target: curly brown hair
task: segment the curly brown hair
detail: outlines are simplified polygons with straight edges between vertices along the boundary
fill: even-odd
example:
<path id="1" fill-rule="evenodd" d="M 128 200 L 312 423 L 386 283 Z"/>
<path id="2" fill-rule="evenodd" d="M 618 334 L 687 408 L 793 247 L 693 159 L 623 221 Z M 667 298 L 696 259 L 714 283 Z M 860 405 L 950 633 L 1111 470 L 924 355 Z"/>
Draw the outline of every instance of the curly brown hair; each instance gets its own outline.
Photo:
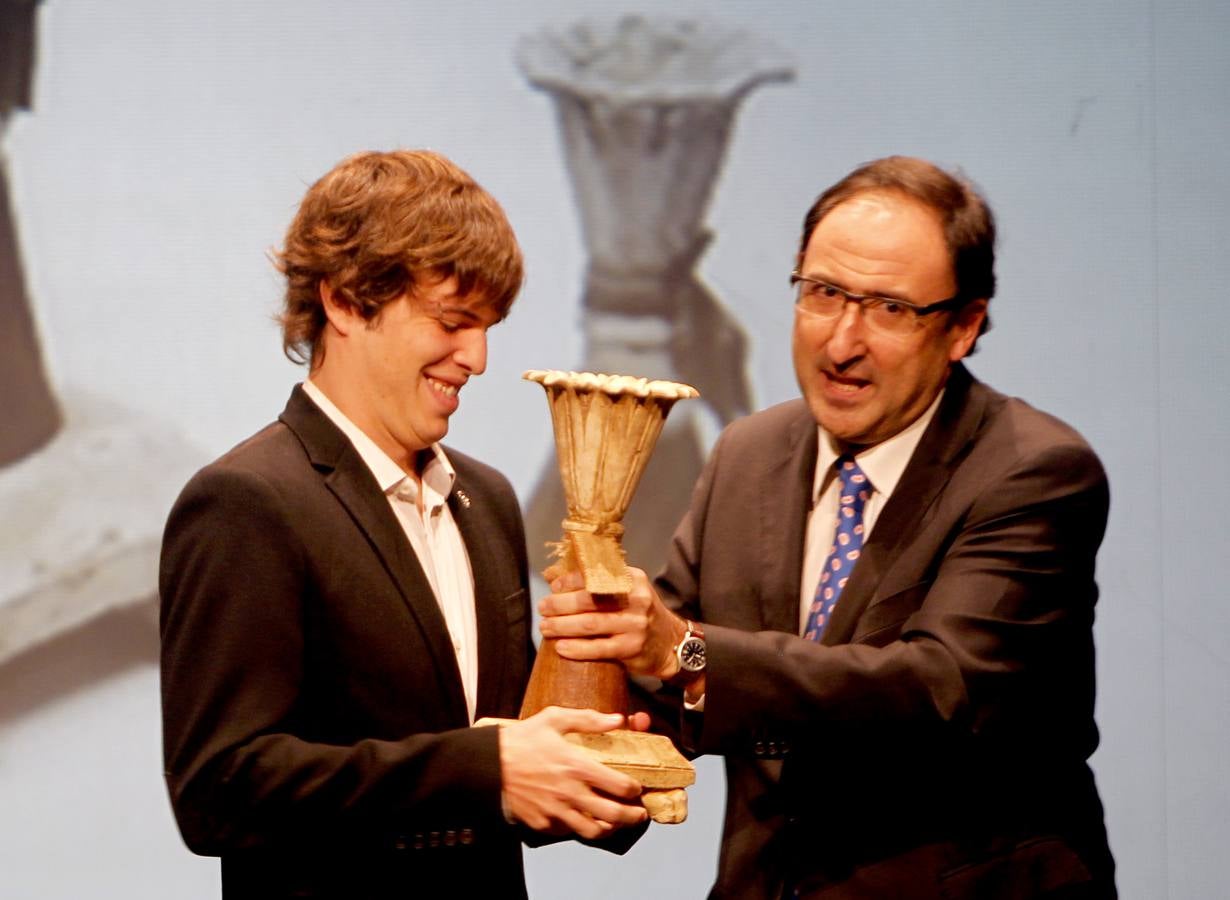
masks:
<path id="1" fill-rule="evenodd" d="M 316 365 L 323 359 L 323 336 L 326 320 L 319 285 L 326 280 L 335 297 L 354 308 L 368 321 L 375 320 L 383 306 L 410 291 L 423 279 L 456 278 L 458 294 L 465 296 L 478 292 L 503 319 L 517 294 L 523 281 L 523 256 L 501 206 L 464 171 L 438 153 L 420 150 L 398 150 L 387 152 L 364 152 L 346 158 L 309 188 L 286 235 L 284 249 L 273 253 L 274 263 L 288 280 L 281 320 L 284 353 L 294 362 Z"/>

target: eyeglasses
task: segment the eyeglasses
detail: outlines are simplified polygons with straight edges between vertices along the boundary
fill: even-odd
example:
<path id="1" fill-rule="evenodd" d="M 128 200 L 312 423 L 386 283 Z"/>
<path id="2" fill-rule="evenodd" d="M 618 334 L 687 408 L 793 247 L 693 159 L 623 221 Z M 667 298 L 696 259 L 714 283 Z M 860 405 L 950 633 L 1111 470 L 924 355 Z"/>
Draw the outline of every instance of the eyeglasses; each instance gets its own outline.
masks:
<path id="1" fill-rule="evenodd" d="M 860 307 L 864 321 L 874 330 L 889 336 L 902 336 L 910 334 L 922 325 L 924 316 L 961 307 L 966 300 L 959 294 L 948 299 L 925 305 L 920 305 L 899 299 L 853 293 L 818 279 L 800 274 L 797 270 L 791 273 L 791 284 L 797 286 L 796 307 L 807 314 L 826 320 L 835 320 L 841 316 L 847 303 L 854 302 Z"/>

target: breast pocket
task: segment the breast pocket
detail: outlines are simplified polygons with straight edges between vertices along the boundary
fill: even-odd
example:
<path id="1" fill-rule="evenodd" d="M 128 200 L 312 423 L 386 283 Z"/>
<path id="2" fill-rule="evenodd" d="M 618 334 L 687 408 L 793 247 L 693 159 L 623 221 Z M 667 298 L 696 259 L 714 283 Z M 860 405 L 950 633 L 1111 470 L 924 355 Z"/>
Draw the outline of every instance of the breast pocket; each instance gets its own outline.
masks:
<path id="1" fill-rule="evenodd" d="M 528 679 L 530 666 L 532 659 L 529 649 L 532 640 L 530 630 L 533 621 L 529 613 L 528 592 L 524 589 L 520 589 L 505 597 L 503 601 L 506 617 L 505 645 L 508 653 L 504 676 L 508 684 L 512 686 L 519 706 L 520 692 Z"/>
<path id="2" fill-rule="evenodd" d="M 528 592 L 524 589 L 518 589 L 504 598 L 503 604 L 505 608 L 507 623 L 510 629 L 516 626 L 525 627 L 529 617 L 528 608 Z"/>
<path id="3" fill-rule="evenodd" d="M 932 585 L 931 581 L 919 582 L 872 603 L 861 616 L 851 642 L 876 646 L 883 646 L 899 638 L 904 622 L 920 608 Z"/>

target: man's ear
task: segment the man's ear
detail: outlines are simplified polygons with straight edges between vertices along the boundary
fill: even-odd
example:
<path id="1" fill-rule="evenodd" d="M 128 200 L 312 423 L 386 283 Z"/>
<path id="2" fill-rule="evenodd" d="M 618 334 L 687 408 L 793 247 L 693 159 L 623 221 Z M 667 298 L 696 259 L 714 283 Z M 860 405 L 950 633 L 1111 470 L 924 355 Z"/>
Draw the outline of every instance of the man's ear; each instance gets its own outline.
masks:
<path id="1" fill-rule="evenodd" d="M 986 299 L 977 299 L 965 305 L 955 313 L 949 329 L 951 340 L 949 354 L 950 362 L 954 363 L 964 358 L 973 346 L 978 336 L 987 313 L 988 303 Z"/>
<path id="2" fill-rule="evenodd" d="M 321 278 L 318 288 L 320 299 L 327 319 L 330 325 L 342 335 L 348 334 L 358 317 L 352 307 L 337 297 L 327 279 Z"/>

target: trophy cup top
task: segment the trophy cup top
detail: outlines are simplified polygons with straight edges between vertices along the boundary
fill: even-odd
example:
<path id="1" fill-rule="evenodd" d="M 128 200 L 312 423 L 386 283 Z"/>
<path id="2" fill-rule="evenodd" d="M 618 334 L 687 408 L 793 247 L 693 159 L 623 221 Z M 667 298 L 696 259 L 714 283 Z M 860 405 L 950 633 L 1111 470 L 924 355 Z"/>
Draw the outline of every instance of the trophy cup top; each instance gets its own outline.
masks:
<path id="1" fill-rule="evenodd" d="M 562 524 L 588 589 L 594 593 L 624 594 L 632 588 L 618 539 L 624 530 L 620 524 L 671 407 L 677 400 L 698 397 L 700 393 L 689 385 L 630 376 L 529 369 L 522 377 L 544 385 L 551 411 L 560 475 L 563 483 L 568 515 Z"/>
<path id="2" fill-rule="evenodd" d="M 699 398 L 699 392 L 690 385 L 664 380 L 651 380 L 641 377 L 572 371 L 531 369 L 524 372 L 522 378 L 541 384 L 547 389 L 558 388 L 584 392 L 600 392 L 614 396 L 626 394 L 643 399 L 672 400 Z"/>
<path id="3" fill-rule="evenodd" d="M 544 29 L 538 34 L 524 37 L 518 48 L 518 63 L 531 82 L 542 88 L 619 102 L 675 102 L 687 99 L 737 98 L 763 81 L 787 80 L 793 77 L 793 67 L 780 47 L 745 30 L 724 26 L 704 18 L 676 19 L 658 16 L 626 15 L 613 20 L 583 20 L 561 31 Z"/>

